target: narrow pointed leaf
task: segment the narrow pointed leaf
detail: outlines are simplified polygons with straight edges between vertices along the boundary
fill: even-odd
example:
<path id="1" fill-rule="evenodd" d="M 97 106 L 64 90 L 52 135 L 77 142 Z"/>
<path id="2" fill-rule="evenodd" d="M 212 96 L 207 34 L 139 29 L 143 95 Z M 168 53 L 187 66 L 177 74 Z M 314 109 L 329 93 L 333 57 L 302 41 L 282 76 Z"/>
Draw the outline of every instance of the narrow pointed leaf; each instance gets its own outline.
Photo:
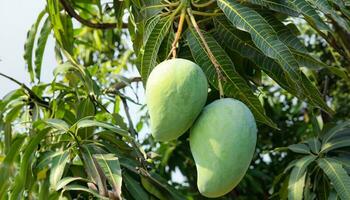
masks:
<path id="1" fill-rule="evenodd" d="M 52 159 L 50 175 L 50 184 L 52 188 L 56 188 L 58 182 L 62 177 L 65 167 L 69 159 L 69 153 L 68 151 L 64 151 L 59 155 L 57 156 Z"/>
<path id="2" fill-rule="evenodd" d="M 127 138 L 130 138 L 128 131 L 122 129 L 111 124 L 105 122 L 101 122 L 89 119 L 81 119 L 76 125 L 77 129 L 85 128 L 90 127 L 99 127 L 104 128 Z"/>
<path id="3" fill-rule="evenodd" d="M 299 15 L 299 14 L 294 8 L 289 6 L 288 4 L 288 0 L 246 0 L 247 2 L 258 5 L 266 7 L 270 9 L 271 10 L 279 12 L 284 13 L 291 16 L 298 17 Z"/>
<path id="4" fill-rule="evenodd" d="M 140 68 L 139 70 L 143 81 L 145 84 L 149 75 L 152 70 L 156 65 L 157 58 L 159 49 L 163 40 L 168 32 L 169 29 L 172 21 L 170 17 L 161 20 L 156 24 L 145 44 L 143 52 L 141 58 Z"/>
<path id="5" fill-rule="evenodd" d="M 74 181 L 81 180 L 86 181 L 88 181 L 80 177 L 65 177 L 63 178 L 57 182 L 57 184 L 55 190 L 57 191 L 63 188 L 70 183 Z"/>
<path id="6" fill-rule="evenodd" d="M 302 81 L 298 83 L 299 87 L 290 84 L 292 81 L 288 81 L 288 77 L 283 76 L 283 70 L 276 61 L 266 56 L 258 49 L 251 43 L 249 39 L 244 38 L 244 34 L 231 26 L 229 24 L 226 20 L 220 17 L 214 20 L 216 27 L 215 38 L 220 42 L 222 46 L 227 48 L 236 52 L 242 56 L 247 58 L 253 62 L 259 67 L 282 87 L 292 94 L 296 96 L 301 99 L 307 98 L 312 104 L 325 110 L 332 113 L 330 109 L 323 100 L 322 96 L 315 86 L 311 83 L 309 79 L 302 73 L 301 74 Z"/>
<path id="7" fill-rule="evenodd" d="M 308 53 L 308 52 L 305 46 L 298 37 L 294 34 L 292 30 L 290 30 L 288 26 L 285 25 L 280 21 L 272 15 L 265 15 L 263 16 L 267 21 L 273 28 L 276 32 L 280 40 L 286 44 L 286 45 L 295 49 L 299 51 L 304 53 Z"/>
<path id="8" fill-rule="evenodd" d="M 338 162 L 334 162 L 332 159 L 326 158 L 322 158 L 318 160 L 318 164 L 331 181 L 332 182 L 335 189 L 342 200 L 346 200 L 350 199 L 350 178 L 349 176 L 342 166 Z"/>
<path id="9" fill-rule="evenodd" d="M 225 80 L 221 80 L 223 88 L 225 95 L 236 98 L 244 102 L 252 111 L 256 119 L 257 120 L 268 125 L 272 127 L 276 127 L 274 123 L 265 115 L 264 110 L 258 98 L 254 95 L 252 91 L 249 87 L 247 83 L 236 71 L 233 63 L 229 57 L 226 53 L 215 40 L 213 37 L 203 31 L 205 39 L 209 47 L 214 55 L 220 66 L 220 70 Z M 203 69 L 209 81 L 214 87 L 218 88 L 218 76 L 215 68 L 209 57 L 201 40 L 199 36 L 194 29 L 191 28 L 185 33 L 187 41 L 191 50 L 191 52 L 195 60 Z"/>
<path id="10" fill-rule="evenodd" d="M 134 199 L 140 199 L 149 200 L 150 198 L 150 196 L 148 194 L 140 184 L 139 182 L 133 179 L 130 175 L 126 174 L 125 173 L 124 178 L 126 187 L 130 194 Z"/>
<path id="11" fill-rule="evenodd" d="M 325 133 L 322 137 L 322 143 L 325 144 L 329 141 L 336 137 L 338 137 L 336 136 L 342 132 L 342 131 L 346 131 L 350 129 L 350 121 L 346 121 L 346 122 L 341 123 L 333 127 Z"/>
<path id="12" fill-rule="evenodd" d="M 326 143 L 322 145 L 322 147 L 321 152 L 325 152 L 324 153 L 332 150 L 340 148 L 349 147 L 350 145 L 350 136 L 344 136 L 346 137 L 341 137 L 330 140 Z"/>
<path id="13" fill-rule="evenodd" d="M 41 70 L 43 57 L 46 44 L 47 40 L 52 28 L 51 25 L 49 18 L 47 18 L 44 23 L 42 28 L 41 29 L 40 34 L 38 38 L 37 45 L 35 52 L 35 61 L 34 59 L 35 67 L 35 74 L 36 78 L 40 81 Z"/>
<path id="14" fill-rule="evenodd" d="M 35 39 L 36 34 L 40 23 L 42 19 L 46 12 L 45 13 L 45 10 L 41 12 L 40 13 L 37 18 L 36 22 L 32 25 L 31 29 L 28 31 L 27 35 L 27 39 L 25 43 L 24 50 L 24 58 L 26 65 L 28 71 L 30 75 L 30 79 L 32 83 L 34 80 L 34 73 L 32 60 L 33 56 L 33 51 Z"/>
<path id="15" fill-rule="evenodd" d="M 122 180 L 120 164 L 118 159 L 115 155 L 111 154 L 94 154 L 93 156 L 96 160 L 99 165 L 102 169 L 108 181 L 112 187 L 117 197 L 120 197 L 121 193 Z"/>
<path id="16" fill-rule="evenodd" d="M 110 199 L 99 194 L 95 191 L 84 186 L 75 184 L 73 184 L 71 185 L 65 186 L 64 189 L 66 191 L 83 191 L 91 194 L 99 199 L 104 200 L 108 200 Z"/>
<path id="17" fill-rule="evenodd" d="M 350 31 L 350 26 L 349 22 L 345 20 L 338 14 L 336 12 L 331 6 L 327 0 L 308 0 L 308 2 L 309 2 L 317 8 L 326 15 L 330 16 L 335 22 L 345 30 Z"/>
<path id="18" fill-rule="evenodd" d="M 311 154 L 310 149 L 306 144 L 299 143 L 301 144 L 296 144 L 290 145 L 289 144 L 288 149 L 296 153 L 309 154 Z"/>
<path id="19" fill-rule="evenodd" d="M 284 72 L 284 76 L 290 77 L 287 79 L 295 84 L 301 79 L 300 72 L 298 64 L 292 54 L 288 47 L 279 39 L 277 33 L 273 29 L 262 16 L 252 9 L 249 8 L 242 5 L 235 0 L 217 0 L 218 5 L 233 25 L 239 29 L 249 32 L 255 45 L 266 55 L 274 59 L 281 65 Z"/>
<path id="20" fill-rule="evenodd" d="M 107 186 L 105 180 L 105 179 L 100 172 L 102 172 L 100 167 L 94 159 L 88 147 L 86 146 L 82 146 L 81 148 L 81 152 L 84 163 L 84 166 L 87 173 L 91 180 L 98 186 L 100 193 L 104 195 L 107 194 Z"/>
<path id="21" fill-rule="evenodd" d="M 313 26 L 318 28 L 321 30 L 330 30 L 328 26 L 324 23 L 322 19 L 311 5 L 305 0 L 289 0 L 290 4 L 295 7 L 296 10 L 304 16 L 305 20 Z"/>
<path id="22" fill-rule="evenodd" d="M 64 131 L 65 132 L 69 130 L 69 125 L 64 121 L 60 119 L 49 119 L 45 121 L 49 126 L 58 130 Z"/>
<path id="23" fill-rule="evenodd" d="M 314 156 L 310 155 L 302 158 L 297 161 L 291 172 L 288 185 L 288 199 L 297 200 L 302 200 L 303 198 L 303 194 L 305 182 L 305 179 L 307 171 L 306 170 L 309 164 L 315 160 L 317 158 Z"/>

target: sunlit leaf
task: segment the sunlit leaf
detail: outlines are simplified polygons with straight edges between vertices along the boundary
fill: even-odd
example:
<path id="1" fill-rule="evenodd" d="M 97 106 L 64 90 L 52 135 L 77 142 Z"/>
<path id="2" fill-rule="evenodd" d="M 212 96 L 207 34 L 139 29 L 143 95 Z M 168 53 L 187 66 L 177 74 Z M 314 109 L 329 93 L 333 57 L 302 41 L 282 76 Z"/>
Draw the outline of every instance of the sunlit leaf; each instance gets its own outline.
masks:
<path id="1" fill-rule="evenodd" d="M 314 156 L 310 155 L 302 158 L 298 160 L 293 168 L 289 179 L 288 188 L 288 199 L 298 200 L 302 200 L 303 198 L 303 194 L 305 182 L 305 179 L 307 172 L 306 170 L 309 164 L 315 160 L 317 158 Z"/>
<path id="2" fill-rule="evenodd" d="M 96 160 L 99 165 L 102 169 L 108 181 L 112 187 L 114 191 L 113 191 L 116 197 L 120 198 L 121 192 L 122 181 L 121 170 L 118 158 L 115 155 L 111 154 L 94 154 L 93 156 Z"/>
<path id="3" fill-rule="evenodd" d="M 69 159 L 69 151 L 62 151 L 61 154 L 53 158 L 52 160 L 50 174 L 50 184 L 52 188 L 56 188 L 57 186 L 58 181 L 62 178 L 63 173 L 65 169 L 65 165 L 66 165 Z"/>
<path id="4" fill-rule="evenodd" d="M 33 51 L 36 34 L 40 23 L 42 19 L 46 12 L 45 10 L 43 11 L 41 11 L 37 18 L 36 22 L 32 25 L 31 29 L 29 30 L 27 34 L 27 39 L 24 48 L 24 56 L 23 56 L 26 63 L 26 66 L 30 75 L 30 79 L 32 83 L 34 80 L 34 72 L 32 60 L 33 56 Z"/>
<path id="5" fill-rule="evenodd" d="M 47 40 L 52 28 L 50 23 L 49 18 L 47 18 L 44 23 L 39 35 L 37 43 L 37 46 L 35 50 L 35 61 L 34 59 L 35 66 L 35 74 L 36 78 L 40 81 L 41 72 L 43 57 L 47 41 Z"/>

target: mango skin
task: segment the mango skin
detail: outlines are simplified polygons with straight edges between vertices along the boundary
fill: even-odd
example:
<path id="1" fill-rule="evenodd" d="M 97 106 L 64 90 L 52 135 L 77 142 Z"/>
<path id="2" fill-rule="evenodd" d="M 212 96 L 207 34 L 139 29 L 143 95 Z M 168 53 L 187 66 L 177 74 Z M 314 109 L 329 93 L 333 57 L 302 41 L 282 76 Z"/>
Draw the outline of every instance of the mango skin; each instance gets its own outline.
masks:
<path id="1" fill-rule="evenodd" d="M 189 129 L 201 111 L 205 104 L 207 98 L 208 88 L 207 78 L 201 68 L 196 64 L 188 60 L 176 58 L 176 59 L 166 60 L 155 67 L 149 76 L 146 87 L 146 103 L 149 111 L 151 132 L 156 141 L 170 141 L 178 138 Z"/>
<path id="2" fill-rule="evenodd" d="M 211 198 L 223 196 L 237 186 L 246 173 L 252 159 L 255 149 L 257 137 L 257 132 L 256 123 L 252 113 L 246 105 L 237 100 L 228 98 L 217 100 L 206 106 L 201 114 L 191 129 L 190 136 L 190 148 L 196 164 L 197 172 L 197 185 L 201 194 L 207 197 Z"/>

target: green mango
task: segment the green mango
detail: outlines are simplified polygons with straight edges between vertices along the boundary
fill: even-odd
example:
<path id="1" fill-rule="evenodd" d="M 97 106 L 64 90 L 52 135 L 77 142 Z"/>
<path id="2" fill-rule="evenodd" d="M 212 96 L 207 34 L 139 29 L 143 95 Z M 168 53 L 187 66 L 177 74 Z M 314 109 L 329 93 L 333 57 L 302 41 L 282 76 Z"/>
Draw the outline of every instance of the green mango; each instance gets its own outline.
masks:
<path id="1" fill-rule="evenodd" d="M 151 132 L 154 138 L 158 141 L 169 141 L 178 138 L 189 129 L 201 111 L 206 102 L 208 90 L 208 85 L 206 77 L 201 68 L 196 64 L 188 60 L 176 58 L 176 59 L 166 60 L 155 67 L 148 78 L 146 86 L 146 103 L 149 111 L 151 128 Z"/>
<path id="2" fill-rule="evenodd" d="M 224 98 L 213 102 L 205 107 L 190 131 L 190 148 L 196 164 L 197 172 L 197 185 L 200 192 L 204 196 L 212 198 L 222 196 L 231 191 L 241 180 L 244 176 L 251 162 L 255 149 L 257 137 L 257 130 L 255 121 L 253 115 L 247 106 L 241 102 L 237 100 L 229 98 Z"/>

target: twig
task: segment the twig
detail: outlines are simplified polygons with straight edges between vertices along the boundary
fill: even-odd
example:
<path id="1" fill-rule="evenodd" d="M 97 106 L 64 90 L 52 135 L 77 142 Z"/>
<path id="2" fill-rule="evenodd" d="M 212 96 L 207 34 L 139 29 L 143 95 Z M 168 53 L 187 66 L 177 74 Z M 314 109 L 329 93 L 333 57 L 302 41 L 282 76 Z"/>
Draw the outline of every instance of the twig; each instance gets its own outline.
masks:
<path id="1" fill-rule="evenodd" d="M 183 26 L 186 14 L 186 10 L 184 9 L 183 8 L 180 16 L 178 28 L 176 33 L 175 38 L 172 44 L 172 48 L 168 56 L 169 59 L 170 55 L 171 53 L 174 59 L 175 57 L 176 59 L 176 47 L 181 35 L 183 28 Z"/>
<path id="2" fill-rule="evenodd" d="M 211 0 L 205 3 L 196 3 L 192 1 L 193 2 L 191 2 L 194 7 L 201 8 L 206 7 L 210 5 L 216 1 L 217 0 Z"/>
<path id="3" fill-rule="evenodd" d="M 204 16 L 218 16 L 223 15 L 223 13 L 217 12 L 210 13 L 198 11 L 194 11 L 193 9 L 192 13 L 195 15 Z"/>
<path id="4" fill-rule="evenodd" d="M 127 86 L 128 86 L 128 84 L 124 82 L 118 82 L 120 83 L 116 83 L 113 87 L 114 90 L 118 90 L 122 89 Z M 138 82 L 142 81 L 141 77 L 134 77 L 129 79 L 130 83 L 134 82 Z"/>
<path id="5" fill-rule="evenodd" d="M 138 134 L 137 133 L 135 129 L 134 128 L 132 120 L 130 114 L 129 109 L 126 98 L 125 98 L 121 96 L 120 97 L 121 101 L 122 101 L 125 112 L 129 125 L 129 130 L 134 136 Z"/>
<path id="6" fill-rule="evenodd" d="M 62 5 L 65 10 L 69 15 L 70 16 L 74 18 L 81 23 L 87 26 L 92 28 L 103 29 L 112 29 L 117 27 L 117 23 L 95 23 L 85 19 L 76 13 L 74 9 L 67 0 L 60 0 L 60 1 Z M 128 26 L 128 24 L 123 23 L 122 28 L 127 28 Z"/>
<path id="7" fill-rule="evenodd" d="M 121 96 L 120 97 L 121 101 L 122 101 L 125 112 L 129 125 L 129 130 L 131 133 L 135 138 L 135 139 L 131 141 L 132 146 L 136 149 L 136 152 L 138 156 L 139 160 L 143 166 L 144 168 L 146 164 L 147 163 L 145 159 L 146 157 L 145 153 L 142 151 L 141 150 L 141 146 L 137 143 L 136 139 L 137 135 L 138 134 L 134 128 L 132 120 L 130 114 L 129 109 L 126 98 Z"/>
<path id="8" fill-rule="evenodd" d="M 203 43 L 207 53 L 216 70 L 216 72 L 218 76 L 218 84 L 220 96 L 222 98 L 224 95 L 223 89 L 222 87 L 221 80 L 224 80 L 224 78 L 221 73 L 220 68 L 221 67 L 217 60 L 210 49 L 199 27 L 192 13 L 192 11 L 189 7 L 187 10 L 188 13 L 192 24 L 199 36 Z"/>
<path id="9" fill-rule="evenodd" d="M 13 78 L 2 73 L 0 73 L 0 76 L 2 76 L 14 82 L 25 89 L 25 91 L 27 91 L 29 96 L 35 100 L 36 100 L 38 104 L 46 108 L 49 108 L 49 103 L 45 101 L 38 96 L 28 87 L 23 83 L 20 82 Z"/>

